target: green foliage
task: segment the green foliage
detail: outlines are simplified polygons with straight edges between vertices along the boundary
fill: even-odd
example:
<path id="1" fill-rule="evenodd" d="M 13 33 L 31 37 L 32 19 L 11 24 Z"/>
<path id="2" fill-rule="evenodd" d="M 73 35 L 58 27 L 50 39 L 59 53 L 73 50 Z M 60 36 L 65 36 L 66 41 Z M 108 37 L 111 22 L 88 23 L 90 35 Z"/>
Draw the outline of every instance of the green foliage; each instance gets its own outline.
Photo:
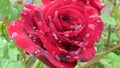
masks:
<path id="1" fill-rule="evenodd" d="M 19 17 L 19 12 L 16 8 L 12 6 L 9 0 L 0 0 L 0 14 L 1 14 L 3 18 L 8 17 L 10 23 L 12 20 L 14 20 Z"/>
<path id="2" fill-rule="evenodd" d="M 114 25 L 116 25 L 117 24 L 115 19 L 112 17 L 108 15 L 101 15 L 102 20 L 107 24 Z"/>
<path id="3" fill-rule="evenodd" d="M 120 56 L 119 56 L 112 52 L 108 53 L 108 54 L 104 56 L 105 57 L 101 59 L 100 62 L 103 66 L 104 64 L 104 68 L 120 68 Z"/>

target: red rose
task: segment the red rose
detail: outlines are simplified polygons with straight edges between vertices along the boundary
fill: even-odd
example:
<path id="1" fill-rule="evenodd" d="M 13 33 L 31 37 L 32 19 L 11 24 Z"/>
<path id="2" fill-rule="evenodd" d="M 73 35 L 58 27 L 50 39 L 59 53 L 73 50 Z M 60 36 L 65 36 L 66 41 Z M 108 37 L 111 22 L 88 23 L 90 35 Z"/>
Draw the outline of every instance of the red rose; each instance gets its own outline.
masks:
<path id="1" fill-rule="evenodd" d="M 73 68 L 76 64 L 77 60 L 84 61 L 82 62 L 88 61 L 93 58 L 96 52 L 96 49 L 94 45 L 95 42 L 98 42 L 103 29 L 103 23 L 101 19 L 99 18 L 101 7 L 102 9 L 102 5 L 99 0 L 57 0 L 53 1 L 47 0 L 43 0 L 43 5 L 37 6 L 38 5 L 27 4 L 22 11 L 20 19 L 18 20 L 13 21 L 9 26 L 8 31 L 9 35 L 13 38 L 17 45 L 28 53 L 31 54 L 32 54 L 38 58 L 46 64 L 52 68 Z"/>

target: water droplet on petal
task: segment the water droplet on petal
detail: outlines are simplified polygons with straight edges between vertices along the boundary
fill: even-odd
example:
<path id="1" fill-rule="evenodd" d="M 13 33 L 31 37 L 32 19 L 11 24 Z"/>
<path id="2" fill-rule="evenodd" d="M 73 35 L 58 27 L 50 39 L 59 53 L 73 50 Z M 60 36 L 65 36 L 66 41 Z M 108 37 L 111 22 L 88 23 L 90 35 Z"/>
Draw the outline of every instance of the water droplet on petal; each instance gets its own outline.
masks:
<path id="1" fill-rule="evenodd" d="M 35 56 L 36 55 L 40 54 L 41 51 L 38 49 L 34 51 Z"/>
<path id="2" fill-rule="evenodd" d="M 81 58 L 79 56 L 75 56 L 74 58 L 75 60 L 79 60 Z"/>
<path id="3" fill-rule="evenodd" d="M 77 0 L 73 0 L 71 1 L 75 1 Z"/>
<path id="4" fill-rule="evenodd" d="M 55 55 L 55 58 L 60 61 L 61 60 L 59 56 L 57 55 Z"/>
<path id="5" fill-rule="evenodd" d="M 31 10 L 29 9 L 25 7 L 24 6 L 24 10 L 29 11 Z"/>
<path id="6" fill-rule="evenodd" d="M 56 34 L 54 33 L 52 33 L 52 34 L 57 41 L 58 39 L 58 38 Z"/>
<path id="7" fill-rule="evenodd" d="M 30 39 L 32 36 L 30 33 L 29 35 Z"/>
<path id="8" fill-rule="evenodd" d="M 74 41 L 75 44 L 78 44 L 80 42 L 78 41 Z"/>
<path id="9" fill-rule="evenodd" d="M 36 28 L 34 25 L 33 29 L 35 30 Z"/>
<path id="10" fill-rule="evenodd" d="M 78 29 L 82 27 L 82 25 L 77 25 L 73 27 L 75 28 L 73 29 Z"/>
<path id="11" fill-rule="evenodd" d="M 66 1 L 68 0 L 63 0 Z"/>
<path id="12" fill-rule="evenodd" d="M 81 50 L 81 49 L 80 47 L 78 50 L 74 52 L 77 56 L 80 52 Z"/>
<path id="13" fill-rule="evenodd" d="M 54 1 L 50 2 L 53 3 L 54 3 Z"/>
<path id="14" fill-rule="evenodd" d="M 42 22 L 40 21 L 38 22 L 41 27 L 42 23 Z"/>
<path id="15" fill-rule="evenodd" d="M 62 66 L 61 64 L 60 68 L 64 68 L 63 64 Z"/>
<path id="16" fill-rule="evenodd" d="M 70 59 L 72 57 L 70 56 L 66 56 L 67 59 Z"/>
<path id="17" fill-rule="evenodd" d="M 64 33 L 65 37 L 69 37 L 69 34 L 65 34 Z"/>
<path id="18" fill-rule="evenodd" d="M 94 47 L 94 48 L 96 51 L 97 53 L 97 47 Z"/>
<path id="19" fill-rule="evenodd" d="M 19 35 L 18 34 L 17 32 L 13 32 L 12 34 L 12 38 L 14 38 Z"/>
<path id="20" fill-rule="evenodd" d="M 63 42 L 59 40 L 59 43 L 61 43 Z"/>
<path id="21" fill-rule="evenodd" d="M 88 27 L 92 29 L 95 29 L 95 25 L 91 24 L 89 24 Z"/>
<path id="22" fill-rule="evenodd" d="M 85 38 L 89 38 L 90 36 L 90 34 L 88 32 L 85 36 Z"/>
<path id="23" fill-rule="evenodd" d="M 59 11 L 55 11 L 55 16 L 57 16 L 58 12 Z"/>
<path id="24" fill-rule="evenodd" d="M 12 26 L 15 26 L 15 22 L 12 22 Z"/>

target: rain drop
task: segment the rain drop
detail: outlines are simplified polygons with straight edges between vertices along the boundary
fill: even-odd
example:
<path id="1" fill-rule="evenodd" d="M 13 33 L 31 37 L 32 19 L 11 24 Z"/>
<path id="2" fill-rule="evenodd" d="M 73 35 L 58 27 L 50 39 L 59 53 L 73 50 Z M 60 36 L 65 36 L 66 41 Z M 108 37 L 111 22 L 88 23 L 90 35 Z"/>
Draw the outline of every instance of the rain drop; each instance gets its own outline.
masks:
<path id="1" fill-rule="evenodd" d="M 59 56 L 57 55 L 55 55 L 55 58 L 60 61 L 61 60 Z"/>
<path id="2" fill-rule="evenodd" d="M 94 48 L 96 51 L 97 53 L 97 47 L 94 47 Z"/>
<path id="3" fill-rule="evenodd" d="M 65 37 L 69 37 L 69 34 L 65 34 L 64 33 Z"/>
<path id="4" fill-rule="evenodd" d="M 62 65 L 60 65 L 60 68 L 64 68 L 64 66 Z"/>
<path id="5" fill-rule="evenodd" d="M 59 43 L 61 43 L 63 42 L 59 40 Z"/>
<path id="6" fill-rule="evenodd" d="M 80 42 L 76 41 L 73 43 L 77 44 Z"/>
<path id="7" fill-rule="evenodd" d="M 40 50 L 38 49 L 36 50 L 35 50 L 34 54 L 36 55 L 40 54 Z"/>
<path id="8" fill-rule="evenodd" d="M 52 33 L 52 34 L 57 41 L 58 39 L 58 38 L 56 34 L 54 33 Z"/>
<path id="9" fill-rule="evenodd" d="M 77 25 L 73 27 L 75 28 L 73 29 L 78 29 L 82 27 L 82 25 Z"/>
<path id="10" fill-rule="evenodd" d="M 95 29 L 95 25 L 91 24 L 89 24 L 88 27 L 92 29 Z"/>
<path id="11" fill-rule="evenodd" d="M 29 35 L 30 39 L 32 36 L 30 33 Z"/>
<path id="12" fill-rule="evenodd" d="M 30 9 L 29 9 L 25 7 L 24 6 L 24 10 L 30 11 Z"/>
<path id="13" fill-rule="evenodd" d="M 13 21 L 12 26 L 15 26 L 15 22 L 14 23 Z"/>
<path id="14" fill-rule="evenodd" d="M 70 56 L 66 56 L 67 59 L 70 59 L 72 57 Z"/>
<path id="15" fill-rule="evenodd" d="M 54 3 L 54 1 L 50 2 L 53 3 Z"/>
<path id="16" fill-rule="evenodd" d="M 59 11 L 55 11 L 55 16 L 57 16 L 58 12 Z"/>
<path id="17" fill-rule="evenodd" d="M 25 12 L 22 14 L 27 15 L 27 13 Z"/>
<path id="18" fill-rule="evenodd" d="M 18 34 L 17 32 L 13 32 L 12 34 L 12 38 L 14 38 L 19 35 Z"/>
<path id="19" fill-rule="evenodd" d="M 35 30 L 36 28 L 34 25 L 33 29 Z"/>
<path id="20" fill-rule="evenodd" d="M 80 52 L 81 50 L 81 49 L 80 47 L 78 50 L 74 52 L 77 56 Z"/>
<path id="21" fill-rule="evenodd" d="M 42 22 L 40 21 L 38 22 L 41 27 L 42 23 Z"/>
<path id="22" fill-rule="evenodd" d="M 75 1 L 77 0 L 73 0 L 71 1 Z"/>
<path id="23" fill-rule="evenodd" d="M 75 60 L 79 60 L 81 58 L 79 56 L 75 56 L 74 58 Z"/>
<path id="24" fill-rule="evenodd" d="M 90 36 L 90 34 L 88 32 L 85 36 L 85 38 L 89 38 Z"/>

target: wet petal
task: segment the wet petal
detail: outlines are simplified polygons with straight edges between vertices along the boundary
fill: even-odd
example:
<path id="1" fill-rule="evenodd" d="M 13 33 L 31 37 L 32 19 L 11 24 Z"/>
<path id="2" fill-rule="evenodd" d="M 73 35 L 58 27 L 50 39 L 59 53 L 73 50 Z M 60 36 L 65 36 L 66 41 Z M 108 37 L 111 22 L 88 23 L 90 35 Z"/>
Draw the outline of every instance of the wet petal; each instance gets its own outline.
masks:
<path id="1" fill-rule="evenodd" d="M 24 29 L 21 24 L 22 22 L 20 20 L 16 20 L 12 22 L 9 26 L 8 31 L 9 35 L 13 38 L 15 42 L 18 46 L 19 47 L 26 51 L 27 53 L 31 54 L 32 53 L 37 49 L 41 49 L 40 45 L 36 45 L 31 39 L 32 38 L 29 38 L 25 31 L 24 30 Z M 14 25 L 13 26 L 13 24 L 14 24 Z M 31 45 L 32 45 L 32 46 L 31 47 Z"/>

